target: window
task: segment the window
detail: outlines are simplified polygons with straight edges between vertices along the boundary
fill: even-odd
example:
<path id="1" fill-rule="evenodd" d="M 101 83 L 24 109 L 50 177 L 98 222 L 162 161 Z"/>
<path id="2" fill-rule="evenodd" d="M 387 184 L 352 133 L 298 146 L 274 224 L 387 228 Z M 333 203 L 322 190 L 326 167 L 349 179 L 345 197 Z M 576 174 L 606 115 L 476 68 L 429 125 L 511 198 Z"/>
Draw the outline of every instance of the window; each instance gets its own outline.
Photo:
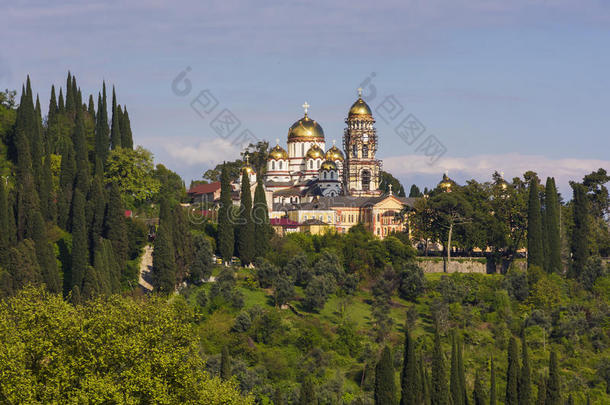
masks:
<path id="1" fill-rule="evenodd" d="M 279 163 L 279 168 L 280 170 L 283 169 L 283 163 L 281 160 Z"/>
<path id="2" fill-rule="evenodd" d="M 363 145 L 362 152 L 363 159 L 364 158 L 368 158 L 368 156 L 369 150 L 368 145 Z"/>
<path id="3" fill-rule="evenodd" d="M 304 156 L 305 152 L 304 147 L 306 146 L 303 144 L 301 144 L 301 156 Z"/>
<path id="4" fill-rule="evenodd" d="M 323 173 L 323 179 L 327 179 L 327 173 L 325 170 Z"/>
<path id="5" fill-rule="evenodd" d="M 378 212 L 377 217 L 377 222 L 381 221 L 380 220 L 380 215 Z"/>
<path id="6" fill-rule="evenodd" d="M 334 179 L 334 173 L 332 170 L 330 173 L 330 178 L 333 179 Z"/>
<path id="7" fill-rule="evenodd" d="M 353 157 L 357 157 L 357 145 L 354 144 L 352 149 L 352 153 Z"/>
<path id="8" fill-rule="evenodd" d="M 319 169 L 320 167 L 320 160 L 318 160 L 316 164 L 316 168 Z"/>
<path id="9" fill-rule="evenodd" d="M 369 189 L 370 191 L 371 173 L 367 170 L 363 170 L 361 174 L 362 190 L 368 191 Z"/>
<path id="10" fill-rule="evenodd" d="M 272 165 L 270 166 L 272 166 L 272 170 L 275 170 L 275 161 L 272 161 Z"/>
<path id="11" fill-rule="evenodd" d="M 310 160 L 309 163 L 309 168 L 312 169 L 313 167 L 313 160 Z"/>

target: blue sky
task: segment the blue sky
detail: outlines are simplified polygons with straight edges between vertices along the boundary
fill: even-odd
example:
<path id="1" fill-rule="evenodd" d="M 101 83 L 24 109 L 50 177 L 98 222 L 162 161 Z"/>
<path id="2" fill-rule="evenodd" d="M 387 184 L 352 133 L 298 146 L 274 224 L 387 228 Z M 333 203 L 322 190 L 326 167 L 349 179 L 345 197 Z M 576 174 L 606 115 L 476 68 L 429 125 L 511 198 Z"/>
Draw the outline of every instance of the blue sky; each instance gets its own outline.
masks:
<path id="1" fill-rule="evenodd" d="M 554 175 L 562 192 L 569 193 L 568 181 L 600 167 L 610 168 L 609 112 L 610 108 L 610 1 L 527 0 L 303 1 L 141 1 L 20 1 L 2 4 L 3 46 L 0 50 L 0 88 L 18 89 L 28 73 L 46 108 L 51 83 L 63 85 L 68 68 L 74 72 L 85 95 L 99 90 L 102 78 L 117 87 L 119 102 L 129 108 L 135 142 L 154 152 L 156 160 L 179 172 L 188 181 L 223 159 L 235 159 L 239 153 L 233 135 L 223 140 L 209 126 L 219 109 L 227 108 L 242 122 L 236 133 L 248 128 L 259 139 L 285 142 L 288 127 L 302 115 L 301 103 L 309 101 L 311 116 L 323 125 L 328 144 L 342 137 L 346 113 L 356 96 L 356 88 L 373 73 L 377 96 L 369 102 L 374 109 L 390 95 L 425 126 L 424 138 L 433 134 L 447 150 L 433 165 L 414 145 L 408 145 L 393 131 L 398 121 L 387 124 L 376 115 L 380 146 L 378 156 L 384 160 L 384 167 L 408 185 L 433 186 L 447 169 L 458 182 L 472 177 L 484 182 L 495 169 L 513 177 L 531 169 L 543 176 Z M 219 105 L 210 115 L 199 116 L 189 105 L 200 91 L 208 89 Z M 189 66 L 190 94 L 181 97 L 172 91 L 173 78 Z"/>

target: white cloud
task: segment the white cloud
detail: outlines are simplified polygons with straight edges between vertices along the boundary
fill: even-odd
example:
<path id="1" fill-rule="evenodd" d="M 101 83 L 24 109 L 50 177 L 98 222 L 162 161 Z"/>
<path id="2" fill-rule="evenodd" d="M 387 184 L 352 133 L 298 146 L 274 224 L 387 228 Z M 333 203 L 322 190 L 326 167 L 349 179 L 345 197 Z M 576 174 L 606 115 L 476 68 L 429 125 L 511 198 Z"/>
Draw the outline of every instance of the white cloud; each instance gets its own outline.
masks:
<path id="1" fill-rule="evenodd" d="M 202 141 L 195 145 L 185 145 L 177 143 L 166 143 L 165 148 L 171 157 L 187 165 L 203 165 L 212 167 L 226 160 L 233 160 L 239 157 L 239 150 L 237 146 L 232 144 L 228 141 L 221 138 L 215 138 L 210 141 Z"/>

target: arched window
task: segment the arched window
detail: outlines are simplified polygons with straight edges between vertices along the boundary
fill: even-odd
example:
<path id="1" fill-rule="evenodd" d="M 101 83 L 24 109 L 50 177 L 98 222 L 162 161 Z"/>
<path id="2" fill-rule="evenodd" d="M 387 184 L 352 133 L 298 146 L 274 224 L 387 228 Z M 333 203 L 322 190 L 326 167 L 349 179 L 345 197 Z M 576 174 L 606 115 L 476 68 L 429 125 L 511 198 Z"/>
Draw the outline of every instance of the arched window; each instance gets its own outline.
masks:
<path id="1" fill-rule="evenodd" d="M 283 162 L 281 161 L 279 161 L 279 169 L 282 170 L 283 168 Z"/>
<path id="2" fill-rule="evenodd" d="M 367 170 L 363 170 L 361 174 L 362 190 L 368 191 L 370 188 L 371 175 L 369 171 Z"/>
<path id="3" fill-rule="evenodd" d="M 334 179 L 334 173 L 332 170 L 330 173 L 330 178 L 333 179 Z"/>
<path id="4" fill-rule="evenodd" d="M 320 167 L 320 162 L 322 161 L 318 160 L 317 160 L 316 164 L 316 168 L 319 169 Z"/>
<path id="5" fill-rule="evenodd" d="M 305 146 L 306 145 L 302 143 L 301 146 L 301 156 L 304 156 L 305 152 L 304 148 Z"/>
<path id="6" fill-rule="evenodd" d="M 352 153 L 353 157 L 357 157 L 357 146 L 355 143 L 352 148 Z"/>
<path id="7" fill-rule="evenodd" d="M 369 150 L 368 145 L 363 145 L 362 152 L 362 157 L 364 158 L 368 158 Z"/>
<path id="8" fill-rule="evenodd" d="M 272 161 L 272 165 L 270 166 L 272 166 L 272 170 L 275 170 L 275 161 Z"/>
<path id="9" fill-rule="evenodd" d="M 327 177 L 327 173 L 325 170 L 323 173 L 323 179 L 326 179 Z"/>
<path id="10" fill-rule="evenodd" d="M 312 169 L 313 167 L 313 160 L 310 160 L 309 163 L 309 168 Z"/>

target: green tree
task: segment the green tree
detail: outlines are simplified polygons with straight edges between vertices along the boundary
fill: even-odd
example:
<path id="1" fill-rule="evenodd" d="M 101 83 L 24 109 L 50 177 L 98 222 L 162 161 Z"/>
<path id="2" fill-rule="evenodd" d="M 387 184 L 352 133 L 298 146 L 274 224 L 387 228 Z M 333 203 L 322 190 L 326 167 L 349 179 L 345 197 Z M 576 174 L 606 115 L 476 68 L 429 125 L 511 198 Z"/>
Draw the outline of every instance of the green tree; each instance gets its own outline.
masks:
<path id="1" fill-rule="evenodd" d="M 548 265 L 546 271 L 561 273 L 561 247 L 560 224 L 560 210 L 559 199 L 554 178 L 547 178 L 545 192 L 545 211 L 546 239 L 548 242 L 548 248 L 546 256 L 548 256 Z"/>
<path id="2" fill-rule="evenodd" d="M 519 405 L 531 405 L 533 397 L 531 382 L 532 377 L 529 362 L 529 356 L 528 352 L 527 343 L 524 336 L 523 338 L 522 345 L 522 366 L 520 371 L 519 390 Z"/>
<path id="3" fill-rule="evenodd" d="M 74 158 L 74 152 L 71 144 L 69 144 L 64 146 L 61 157 L 61 162 L 59 184 L 60 189 L 59 192 L 57 206 L 58 204 L 58 218 L 59 224 L 63 229 L 68 229 L 70 222 L 69 218 L 70 214 L 70 208 L 72 204 L 72 198 L 74 190 L 74 185 L 76 168 L 76 164 Z"/>
<path id="4" fill-rule="evenodd" d="M 486 398 L 486 394 L 484 390 L 483 383 L 479 371 L 477 371 L 475 375 L 475 379 L 473 395 L 473 405 L 486 405 L 487 403 Z"/>
<path id="5" fill-rule="evenodd" d="M 206 237 L 205 235 L 199 234 L 193 238 L 194 252 L 194 257 L 190 267 L 190 277 L 193 282 L 198 282 L 207 279 L 211 276 L 213 267 L 212 258 L 213 253 L 210 241 Z"/>
<path id="6" fill-rule="evenodd" d="M 76 120 L 74 130 L 73 139 L 75 154 L 76 171 L 75 178 L 75 187 L 85 195 L 88 193 L 89 185 L 89 167 L 87 143 L 83 119 L 83 113 L 79 107 L 76 113 Z"/>
<path id="7" fill-rule="evenodd" d="M 381 353 L 381 355 L 375 369 L 375 384 L 374 397 L 376 405 L 393 405 L 396 401 L 396 393 L 394 372 L 391 354 L 389 347 L 385 346 Z"/>
<path id="8" fill-rule="evenodd" d="M 108 191 L 108 204 L 106 209 L 106 213 L 104 221 L 104 237 L 112 242 L 113 249 L 116 257 L 117 262 L 123 273 L 126 269 L 125 264 L 127 260 L 128 245 L 125 221 L 125 215 L 118 186 L 112 182 Z"/>
<path id="9" fill-rule="evenodd" d="M 255 191 L 254 198 L 254 204 L 252 210 L 252 219 L 254 223 L 255 247 L 255 257 L 264 257 L 267 253 L 269 249 L 269 240 L 272 235 L 273 231 L 270 225 L 268 208 L 262 179 L 259 178 Z"/>
<path id="10" fill-rule="evenodd" d="M 237 246 L 238 254 L 243 266 L 250 264 L 254 258 L 255 250 L 254 224 L 252 218 L 252 196 L 250 190 L 250 183 L 248 173 L 245 169 L 242 173 L 241 188 L 241 199 L 239 221 L 237 236 Z"/>
<path id="11" fill-rule="evenodd" d="M 530 181 L 529 186 L 527 233 L 528 266 L 536 265 L 542 268 L 544 264 L 542 224 L 540 200 L 537 177 L 533 177 Z"/>
<path id="12" fill-rule="evenodd" d="M 561 399 L 561 395 L 559 375 L 559 369 L 556 351 L 552 350 L 550 354 L 549 369 L 549 374 L 546 386 L 546 395 L 545 404 L 548 405 L 555 404 L 559 404 Z"/>
<path id="13" fill-rule="evenodd" d="M 300 391 L 298 405 L 316 405 L 318 402 L 315 386 L 311 377 L 307 377 L 301 386 Z"/>
<path id="14" fill-rule="evenodd" d="M 295 293 L 294 289 L 294 285 L 292 281 L 289 277 L 280 276 L 275 279 L 273 284 L 274 292 L 274 303 L 278 308 L 288 303 L 290 299 L 292 299 Z"/>
<path id="15" fill-rule="evenodd" d="M 493 357 L 491 360 L 490 385 L 490 398 L 489 405 L 496 405 L 497 403 L 496 378 L 495 380 L 495 367 Z"/>
<path id="16" fill-rule="evenodd" d="M 72 234 L 73 238 L 70 280 L 70 290 L 74 286 L 79 286 L 82 292 L 83 282 L 89 263 L 89 249 L 87 243 L 88 239 L 85 215 L 85 199 L 81 191 L 77 189 L 74 193 L 72 225 Z"/>
<path id="17" fill-rule="evenodd" d="M 451 366 L 450 369 L 450 387 L 451 405 L 463 405 L 463 401 L 462 388 L 460 384 L 459 369 L 458 352 L 456 339 L 455 332 L 452 336 Z"/>
<path id="18" fill-rule="evenodd" d="M 105 82 L 103 82 L 103 95 L 98 94 L 98 107 L 96 119 L 95 136 L 95 146 L 96 168 L 103 168 L 106 162 L 106 158 L 108 153 L 110 141 L 109 137 L 110 131 L 108 123 L 107 103 Z"/>
<path id="19" fill-rule="evenodd" d="M 542 377 L 539 382 L 538 385 L 538 393 L 536 401 L 536 405 L 545 405 L 546 401 L 546 378 Z"/>
<path id="20" fill-rule="evenodd" d="M 112 150 L 114 150 L 121 147 L 123 145 L 121 143 L 122 139 L 120 131 L 120 126 L 119 111 L 117 107 L 115 87 L 113 85 L 112 104 L 112 119 L 110 133 L 110 142 Z"/>
<path id="21" fill-rule="evenodd" d="M 231 194 L 232 192 L 228 170 L 225 163 L 222 165 L 220 205 L 218 213 L 218 239 L 217 244 L 219 252 L 225 262 L 230 262 L 233 256 L 234 244 L 234 237 L 233 220 L 231 212 L 232 208 L 232 203 Z"/>
<path id="22" fill-rule="evenodd" d="M 590 224 L 591 220 L 590 215 L 590 205 L 586 193 L 586 188 L 581 184 L 573 182 L 571 184 L 573 191 L 573 199 L 572 203 L 573 209 L 573 217 L 574 225 L 572 231 L 571 245 L 572 261 L 572 265 L 570 275 L 573 277 L 579 277 L 583 271 L 591 254 L 590 239 Z"/>
<path id="23" fill-rule="evenodd" d="M 130 122 L 129 116 L 126 108 L 124 105 L 123 109 L 123 113 L 121 116 L 120 128 L 121 136 L 121 144 L 123 148 L 133 149 L 133 139 Z"/>
<path id="24" fill-rule="evenodd" d="M 418 404 L 422 396 L 421 389 L 418 379 L 418 371 L 415 356 L 415 352 L 414 343 L 407 328 L 405 328 L 404 358 L 401 379 L 401 396 L 400 405 L 414 405 Z"/>
<path id="25" fill-rule="evenodd" d="M 154 175 L 154 170 L 153 157 L 150 151 L 138 146 L 135 150 L 122 148 L 112 150 L 108 155 L 104 174 L 106 184 L 112 183 L 117 184 L 121 193 L 126 199 L 126 203 L 134 202 L 139 203 L 152 199 L 160 190 L 160 184 L 158 180 Z"/>
<path id="26" fill-rule="evenodd" d="M 422 197 L 423 195 L 423 194 L 420 190 L 417 185 L 413 184 L 410 189 L 408 198 L 413 198 Z"/>
<path id="27" fill-rule="evenodd" d="M 223 346 L 221 353 L 220 376 L 220 378 L 224 381 L 228 381 L 231 377 L 231 361 L 229 353 L 228 348 L 227 346 Z"/>
<path id="28" fill-rule="evenodd" d="M 431 401 L 433 404 L 444 405 L 449 405 L 449 399 L 446 376 L 444 354 L 442 350 L 439 331 L 435 330 L 434 345 L 432 361 L 432 380 L 430 385 L 431 391 Z"/>
<path id="29" fill-rule="evenodd" d="M 153 275 L 155 289 L 164 293 L 170 293 L 174 291 L 176 282 L 176 272 L 174 254 L 174 247 L 172 241 L 172 231 L 169 225 L 166 221 L 161 221 L 157 231 L 154 245 L 153 258 Z"/>
<path id="30" fill-rule="evenodd" d="M 508 363 L 507 368 L 507 377 L 505 403 L 507 405 L 518 405 L 519 401 L 519 365 L 517 341 L 514 337 L 511 337 L 509 342 L 507 359 Z"/>

